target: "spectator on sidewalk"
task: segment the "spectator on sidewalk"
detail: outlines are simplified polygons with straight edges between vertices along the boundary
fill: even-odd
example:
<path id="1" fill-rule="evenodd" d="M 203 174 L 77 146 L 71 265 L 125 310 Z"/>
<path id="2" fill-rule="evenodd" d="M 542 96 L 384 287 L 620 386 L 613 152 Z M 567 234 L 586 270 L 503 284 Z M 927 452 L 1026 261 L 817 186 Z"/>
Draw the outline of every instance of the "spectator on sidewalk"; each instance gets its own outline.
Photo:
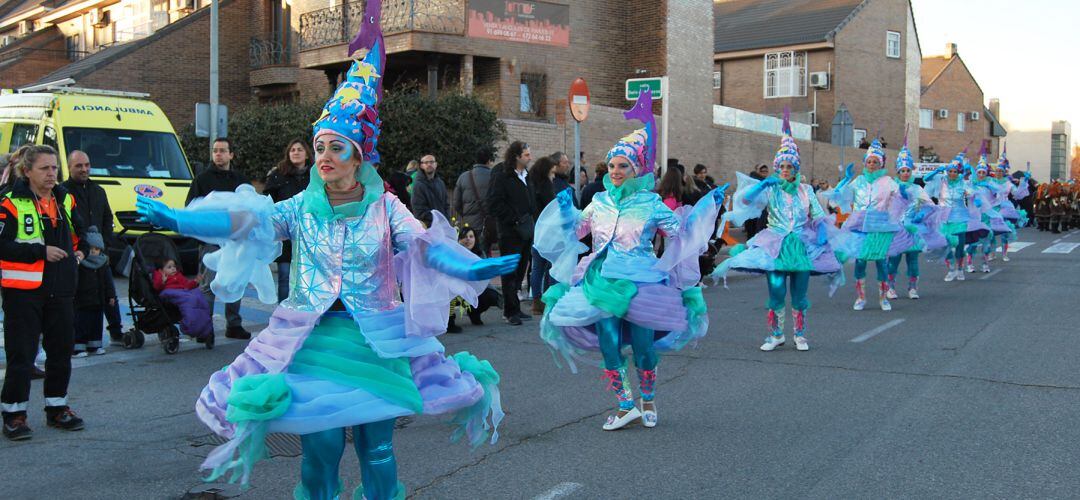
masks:
<path id="1" fill-rule="evenodd" d="M 57 181 L 58 161 L 56 150 L 46 145 L 34 145 L 22 151 L 17 168 L 20 176 L 0 201 L 0 260 L 6 365 L 0 407 L 4 422 L 3 433 L 10 441 L 32 438 L 32 431 L 26 422 L 31 387 L 30 378 L 40 335 L 47 355 L 44 394 L 47 425 L 70 431 L 81 430 L 85 423 L 68 407 L 67 392 L 70 379 L 74 326 L 73 321 L 78 262 L 85 254 L 76 250 L 85 234 L 82 220 L 74 209 L 75 201 Z"/>
<path id="2" fill-rule="evenodd" d="M 528 168 L 532 158 L 529 145 L 521 141 L 515 141 L 508 146 L 505 154 L 502 169 L 492 174 L 492 179 L 488 194 L 488 206 L 497 220 L 501 256 L 516 254 L 521 255 L 517 268 L 511 273 L 501 277 L 502 292 L 504 299 L 504 319 L 512 325 L 521 325 L 523 320 L 528 320 L 533 318 L 521 311 L 518 293 L 529 259 L 537 210 L 534 190 L 527 180 Z"/>
<path id="3" fill-rule="evenodd" d="M 162 300 L 176 306 L 181 314 L 180 328 L 182 333 L 194 337 L 203 342 L 213 334 L 212 313 L 207 302 L 201 292 L 197 290 L 199 277 L 195 280 L 188 279 L 180 272 L 175 261 L 171 259 L 164 259 L 155 264 L 156 268 L 152 276 L 152 286 L 159 294 Z"/>
<path id="4" fill-rule="evenodd" d="M 498 293 L 492 286 L 488 285 L 483 292 L 477 296 L 477 306 L 473 307 L 460 297 L 453 299 L 450 304 L 451 310 L 448 322 L 447 333 L 462 333 L 462 328 L 456 324 L 456 320 L 459 315 L 468 317 L 473 325 L 480 326 L 484 324 L 481 318 L 482 314 L 492 307 L 497 306 L 500 300 Z M 481 258 L 489 257 L 478 245 L 479 241 L 476 231 L 468 225 L 463 225 L 458 233 L 458 241 L 462 246 Z"/>
<path id="5" fill-rule="evenodd" d="M 83 151 L 75 150 L 68 154 L 68 168 L 69 178 L 62 184 L 74 198 L 76 210 L 87 227 L 93 226 L 97 228 L 105 244 L 105 256 L 109 247 L 119 248 L 125 245 L 114 238 L 114 220 L 108 198 L 103 188 L 89 177 L 93 160 Z M 115 344 L 122 343 L 123 326 L 118 302 L 104 305 L 104 314 L 107 321 L 110 340 Z"/>
<path id="6" fill-rule="evenodd" d="M 558 167 L 553 155 L 549 157 L 543 157 L 536 161 L 530 170 L 528 176 L 528 182 L 533 189 L 536 199 L 536 210 L 534 214 L 534 219 L 555 197 L 556 193 L 561 192 L 556 186 L 557 172 Z M 551 263 L 542 257 L 536 249 L 530 247 L 531 261 L 529 284 L 532 303 L 531 310 L 532 316 L 543 315 L 544 308 L 541 298 L 552 282 L 549 272 L 551 268 Z M 570 189 L 568 185 L 562 189 Z"/>
<path id="7" fill-rule="evenodd" d="M 581 195 L 580 204 L 582 210 L 589 205 L 596 193 L 606 191 L 604 183 L 604 179 L 607 173 L 607 164 L 602 162 L 595 165 L 594 177 L 591 182 L 583 187 Z"/>
<path id="8" fill-rule="evenodd" d="M 573 201 L 576 207 L 578 203 L 578 193 L 571 181 L 572 177 L 572 162 L 566 154 L 562 152 L 556 152 L 550 156 L 555 165 L 554 172 L 554 176 L 552 180 L 553 190 L 556 194 L 566 189 L 571 189 Z M 543 211 L 543 206 L 539 206 L 538 209 Z"/>
<path id="9" fill-rule="evenodd" d="M 102 355 L 107 352 L 102 343 L 103 320 L 106 308 L 117 306 L 116 291 L 103 238 L 93 225 L 87 229 L 85 240 L 86 256 L 79 264 L 74 316 L 75 336 L 74 340 L 73 357 L 81 358 L 91 354 Z"/>
<path id="10" fill-rule="evenodd" d="M 289 199 L 303 192 L 307 187 L 310 175 L 309 166 L 313 161 L 314 154 L 307 142 L 300 139 L 293 139 L 285 149 L 284 156 L 275 167 L 268 172 L 263 194 L 269 195 L 275 203 Z M 277 270 L 278 298 L 279 303 L 289 296 L 290 266 L 292 252 L 291 242 L 283 240 L 281 254 L 275 261 Z"/>
<path id="11" fill-rule="evenodd" d="M 235 155 L 233 144 L 228 138 L 218 138 L 212 144 L 212 166 L 199 174 L 191 185 L 185 204 L 190 204 L 194 199 L 206 196 L 215 191 L 225 191 L 234 192 L 237 187 L 249 182 L 244 174 L 231 168 L 231 162 Z M 242 318 L 240 314 L 241 301 L 225 304 L 226 326 L 226 337 L 243 340 L 250 339 L 250 334 L 242 325 Z M 218 245 L 202 244 L 199 249 L 200 274 L 203 278 L 202 282 L 203 292 L 212 312 L 214 306 L 215 296 L 210 286 L 216 274 L 214 271 L 207 269 L 203 263 L 203 258 L 206 254 L 219 250 Z"/>
<path id="12" fill-rule="evenodd" d="M 377 165 L 373 164 L 380 172 L 389 188 L 407 208 L 411 213 L 412 207 L 411 194 L 413 178 L 394 166 L 390 165 Z"/>
<path id="13" fill-rule="evenodd" d="M 438 211 L 448 218 L 450 213 L 449 209 L 448 194 L 446 186 L 442 179 L 436 173 L 438 164 L 434 155 L 429 154 L 422 157 L 420 161 L 420 167 L 421 175 L 416 177 L 412 194 L 412 213 L 427 227 L 431 227 L 433 218 L 432 211 Z"/>
<path id="14" fill-rule="evenodd" d="M 478 151 L 475 164 L 472 168 L 460 174 L 456 182 L 453 197 L 453 211 L 462 227 L 466 225 L 475 232 L 476 246 L 485 253 L 489 252 L 492 245 L 497 242 L 497 230 L 495 226 L 496 222 L 487 205 L 486 195 L 490 186 L 495 153 L 491 147 L 484 147 Z"/>

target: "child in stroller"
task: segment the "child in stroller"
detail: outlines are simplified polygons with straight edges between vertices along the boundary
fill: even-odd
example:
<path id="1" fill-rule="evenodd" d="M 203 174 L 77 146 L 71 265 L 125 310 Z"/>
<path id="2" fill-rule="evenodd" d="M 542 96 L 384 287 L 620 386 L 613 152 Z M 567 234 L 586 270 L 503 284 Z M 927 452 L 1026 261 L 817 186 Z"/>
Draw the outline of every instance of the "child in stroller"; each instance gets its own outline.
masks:
<path id="1" fill-rule="evenodd" d="M 162 258 L 157 261 L 152 278 L 152 286 L 162 300 L 176 306 L 181 312 L 180 328 L 182 333 L 199 339 L 203 339 L 213 334 L 212 312 L 206 298 L 198 287 L 198 279 L 190 280 L 178 272 L 176 262 L 170 258 Z"/>

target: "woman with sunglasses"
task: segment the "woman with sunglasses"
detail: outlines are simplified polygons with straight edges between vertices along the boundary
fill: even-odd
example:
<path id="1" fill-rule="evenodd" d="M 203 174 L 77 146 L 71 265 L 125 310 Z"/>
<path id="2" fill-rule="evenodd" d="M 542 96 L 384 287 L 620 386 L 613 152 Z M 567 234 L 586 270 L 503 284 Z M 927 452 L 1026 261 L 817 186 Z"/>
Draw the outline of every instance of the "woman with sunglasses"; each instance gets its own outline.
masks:
<path id="1" fill-rule="evenodd" d="M 563 191 L 542 212 L 536 226 L 535 249 L 552 263 L 551 275 L 557 282 L 542 296 L 546 307 L 541 323 L 541 338 L 576 370 L 575 359 L 595 363 L 588 354 L 600 351 L 608 390 L 614 393 L 619 406 L 603 425 L 604 430 L 617 430 L 640 418 L 646 428 L 657 425 L 655 390 L 660 352 L 677 350 L 706 334 L 708 319 L 700 288 L 697 256 L 706 251 L 726 185 L 713 191 L 693 207 L 682 207 L 677 214 L 667 207 L 652 189 L 654 184 L 655 133 L 650 92 L 645 91 L 625 118 L 642 120 L 646 126 L 621 139 L 607 155 L 606 192 L 597 193 L 590 204 L 580 211 L 575 208 L 569 190 Z M 640 388 L 640 409 L 632 396 L 623 347 L 631 347 Z M 664 257 L 658 260 L 652 242 L 657 232 L 666 236 Z M 578 263 L 578 256 L 589 249 L 578 240 L 591 234 L 593 251 Z"/>

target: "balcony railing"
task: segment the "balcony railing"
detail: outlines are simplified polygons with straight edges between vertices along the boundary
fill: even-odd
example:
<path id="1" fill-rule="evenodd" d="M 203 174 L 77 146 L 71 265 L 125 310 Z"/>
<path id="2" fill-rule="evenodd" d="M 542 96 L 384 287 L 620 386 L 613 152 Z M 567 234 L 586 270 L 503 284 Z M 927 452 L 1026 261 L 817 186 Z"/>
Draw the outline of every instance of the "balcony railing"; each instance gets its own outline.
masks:
<path id="1" fill-rule="evenodd" d="M 289 45 L 281 41 L 279 37 L 270 37 L 269 39 L 251 38 L 249 50 L 251 69 L 258 69 L 271 66 L 293 65 L 295 61 L 294 58 L 294 49 Z"/>
<path id="2" fill-rule="evenodd" d="M 465 31 L 466 0 L 383 0 L 381 19 L 383 32 L 387 34 L 414 31 L 448 34 L 463 35 Z M 365 4 L 365 0 L 355 0 L 336 6 L 305 13 L 300 16 L 300 38 L 299 47 L 301 51 L 350 42 L 359 29 Z"/>

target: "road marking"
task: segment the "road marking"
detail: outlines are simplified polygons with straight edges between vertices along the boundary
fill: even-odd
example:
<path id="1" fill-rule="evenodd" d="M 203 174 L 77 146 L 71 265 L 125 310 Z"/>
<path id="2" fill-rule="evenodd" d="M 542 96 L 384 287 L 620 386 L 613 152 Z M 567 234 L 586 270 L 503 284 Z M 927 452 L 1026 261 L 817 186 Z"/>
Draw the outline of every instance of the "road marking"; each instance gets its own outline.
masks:
<path id="1" fill-rule="evenodd" d="M 883 332 L 903 323 L 906 318 L 898 318 L 900 319 L 895 319 L 862 334 L 850 340 L 850 342 L 859 343 L 866 341 Z"/>
<path id="2" fill-rule="evenodd" d="M 580 483 L 568 482 L 564 482 L 557 485 L 543 494 L 537 496 L 532 500 L 553 500 L 557 498 L 565 497 L 582 488 L 584 486 Z"/>
<path id="3" fill-rule="evenodd" d="M 1042 253 L 1059 254 L 1068 254 L 1072 252 L 1076 247 L 1080 246 L 1080 243 L 1057 243 L 1042 251 Z"/>
<path id="4" fill-rule="evenodd" d="M 1060 242 L 1062 238 L 1054 239 L 1052 243 L 1056 243 L 1055 244 Z"/>
<path id="5" fill-rule="evenodd" d="M 1018 252 L 1023 249 L 1028 247 L 1034 245 L 1034 242 L 1013 242 L 1009 244 L 1009 253 L 1014 253 Z"/>
<path id="6" fill-rule="evenodd" d="M 997 269 L 979 278 L 982 280 L 986 280 L 999 273 L 1003 270 L 1001 269 Z"/>

